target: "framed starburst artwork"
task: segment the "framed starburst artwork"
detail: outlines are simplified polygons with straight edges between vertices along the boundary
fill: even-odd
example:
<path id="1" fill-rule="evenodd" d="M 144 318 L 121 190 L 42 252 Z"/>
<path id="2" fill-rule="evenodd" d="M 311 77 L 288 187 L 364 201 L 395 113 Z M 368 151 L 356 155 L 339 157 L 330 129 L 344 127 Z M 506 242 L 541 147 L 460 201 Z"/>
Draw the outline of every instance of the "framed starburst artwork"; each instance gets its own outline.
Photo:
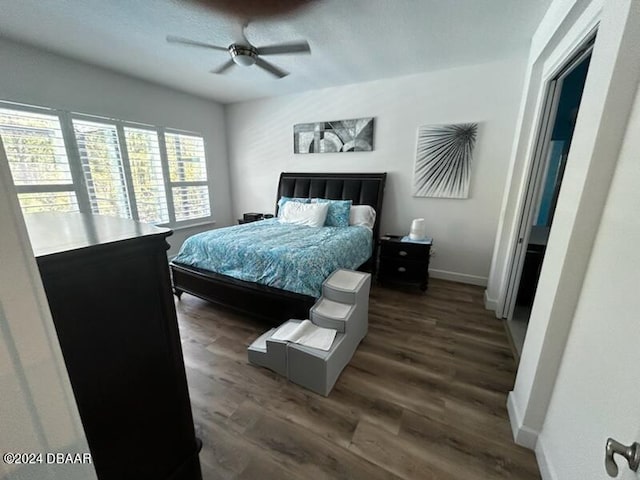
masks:
<path id="1" fill-rule="evenodd" d="M 416 158 L 414 172 L 414 196 L 464 199 L 468 198 L 473 152 L 476 140 L 478 123 L 466 123 L 464 124 L 432 125 L 419 127 L 418 132 Z"/>

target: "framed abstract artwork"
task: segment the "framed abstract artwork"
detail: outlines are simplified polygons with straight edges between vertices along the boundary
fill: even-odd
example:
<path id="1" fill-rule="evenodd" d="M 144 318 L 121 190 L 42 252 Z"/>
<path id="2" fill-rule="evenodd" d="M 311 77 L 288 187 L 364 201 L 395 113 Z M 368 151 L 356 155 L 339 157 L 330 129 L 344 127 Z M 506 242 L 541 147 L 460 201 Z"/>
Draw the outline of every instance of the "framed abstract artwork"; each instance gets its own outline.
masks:
<path id="1" fill-rule="evenodd" d="M 369 151 L 373 150 L 374 118 L 355 119 L 298 124 L 294 125 L 294 153 L 327 153 L 348 152 Z"/>
<path id="2" fill-rule="evenodd" d="M 468 198 L 473 152 L 476 140 L 478 123 L 466 123 L 464 124 L 432 125 L 419 127 L 418 132 L 416 158 L 414 172 L 413 196 L 463 199 Z"/>

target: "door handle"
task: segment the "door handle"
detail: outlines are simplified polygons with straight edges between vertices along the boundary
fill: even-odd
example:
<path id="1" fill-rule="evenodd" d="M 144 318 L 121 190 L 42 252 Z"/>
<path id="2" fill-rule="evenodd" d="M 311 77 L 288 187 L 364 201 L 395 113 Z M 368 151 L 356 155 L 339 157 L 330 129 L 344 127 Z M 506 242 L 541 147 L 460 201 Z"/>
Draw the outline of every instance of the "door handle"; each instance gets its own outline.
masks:
<path id="1" fill-rule="evenodd" d="M 622 456 L 627 460 L 629 467 L 632 471 L 637 472 L 640 465 L 640 443 L 635 442 L 629 446 L 624 445 L 611 438 L 608 438 L 606 444 L 606 450 L 605 465 L 607 473 L 612 477 L 617 477 L 619 470 L 613 455 L 618 454 Z"/>

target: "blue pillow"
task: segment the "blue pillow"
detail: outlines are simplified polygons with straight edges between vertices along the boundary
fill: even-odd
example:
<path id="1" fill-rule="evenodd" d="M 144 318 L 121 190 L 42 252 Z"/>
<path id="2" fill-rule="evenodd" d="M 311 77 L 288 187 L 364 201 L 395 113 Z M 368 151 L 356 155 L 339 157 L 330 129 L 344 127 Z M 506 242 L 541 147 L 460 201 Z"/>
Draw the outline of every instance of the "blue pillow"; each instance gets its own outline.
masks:
<path id="1" fill-rule="evenodd" d="M 344 227 L 349 227 L 350 210 L 352 205 L 352 200 L 333 200 L 317 198 L 312 201 L 314 202 L 321 203 L 329 203 L 329 207 L 325 223 L 325 226 Z"/>
<path id="2" fill-rule="evenodd" d="M 300 198 L 286 197 L 282 196 L 278 201 L 278 216 L 281 216 L 282 209 L 285 204 L 290 201 L 302 203 L 311 203 L 311 199 L 309 198 Z"/>

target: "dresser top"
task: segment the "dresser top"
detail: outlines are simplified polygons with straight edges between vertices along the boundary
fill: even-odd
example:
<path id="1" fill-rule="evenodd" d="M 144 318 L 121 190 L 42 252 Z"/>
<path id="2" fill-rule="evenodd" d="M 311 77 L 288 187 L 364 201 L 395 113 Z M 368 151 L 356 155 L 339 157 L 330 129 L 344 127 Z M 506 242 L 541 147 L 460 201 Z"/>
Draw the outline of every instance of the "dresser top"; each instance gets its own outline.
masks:
<path id="1" fill-rule="evenodd" d="M 41 257 L 86 248 L 97 245 L 121 242 L 141 237 L 158 236 L 167 237 L 173 233 L 170 229 L 137 222 L 133 220 L 104 216 L 79 213 L 62 213 L 50 212 L 42 213 L 26 214 L 24 217 L 34 253 L 36 257 Z"/>

